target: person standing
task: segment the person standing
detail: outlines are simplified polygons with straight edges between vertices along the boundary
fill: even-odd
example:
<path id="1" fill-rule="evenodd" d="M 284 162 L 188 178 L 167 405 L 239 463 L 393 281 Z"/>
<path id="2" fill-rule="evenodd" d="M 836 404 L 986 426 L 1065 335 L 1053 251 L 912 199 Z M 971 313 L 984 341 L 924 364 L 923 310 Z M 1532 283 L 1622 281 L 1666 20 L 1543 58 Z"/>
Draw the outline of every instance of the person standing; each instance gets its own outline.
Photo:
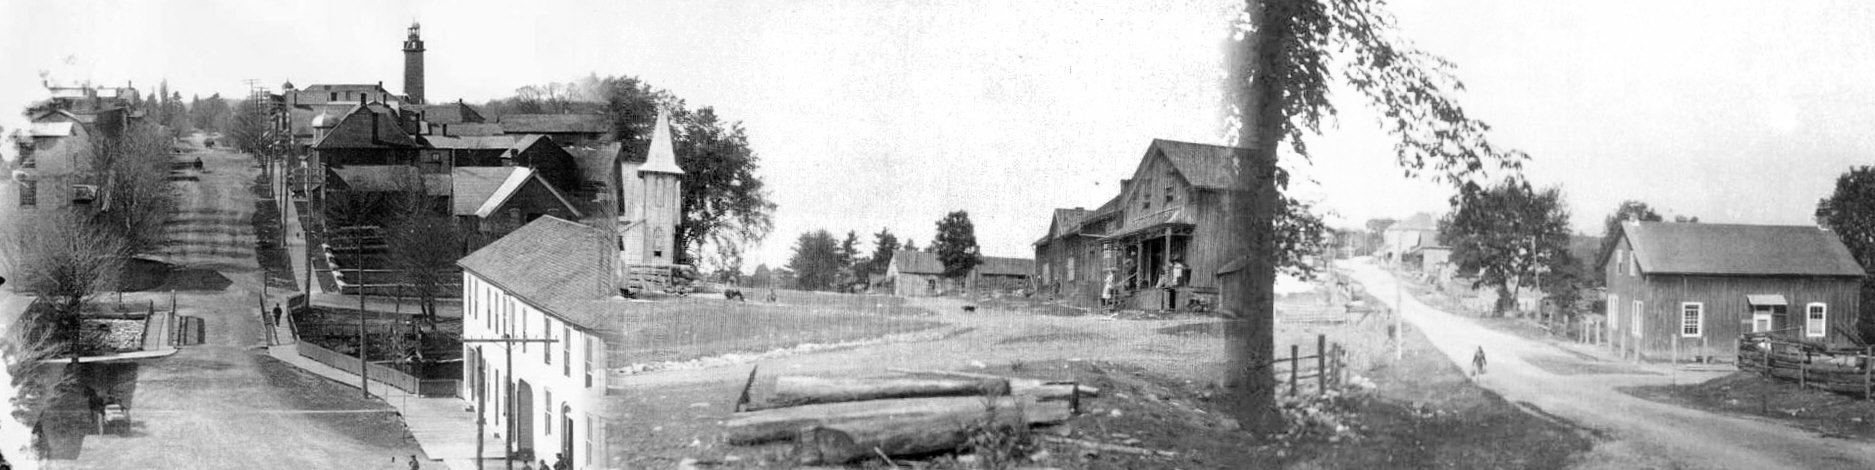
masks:
<path id="1" fill-rule="evenodd" d="M 283 311 L 278 302 L 272 312 L 274 325 L 279 325 L 282 317 Z"/>
<path id="2" fill-rule="evenodd" d="M 1476 350 L 1472 359 L 1473 369 L 1472 375 L 1476 377 L 1484 374 L 1486 365 L 1486 357 L 1481 345 Z"/>
<path id="3" fill-rule="evenodd" d="M 408 466 L 409 470 L 420 470 L 420 463 L 415 455 L 409 455 L 409 464 Z"/>

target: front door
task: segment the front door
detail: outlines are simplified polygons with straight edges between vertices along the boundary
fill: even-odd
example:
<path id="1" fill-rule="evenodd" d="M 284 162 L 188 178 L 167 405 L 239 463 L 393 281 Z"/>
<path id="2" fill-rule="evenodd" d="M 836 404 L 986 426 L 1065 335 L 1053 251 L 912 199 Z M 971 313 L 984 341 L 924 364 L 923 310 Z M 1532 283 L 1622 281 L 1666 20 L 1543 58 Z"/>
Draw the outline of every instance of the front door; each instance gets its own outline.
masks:
<path id="1" fill-rule="evenodd" d="M 514 409 L 510 415 L 512 421 L 513 431 L 512 439 L 515 444 L 515 451 L 529 450 L 534 448 L 534 437 L 533 418 L 535 414 L 532 407 L 533 401 L 531 386 L 524 379 L 518 382 L 514 400 Z"/>
<path id="2" fill-rule="evenodd" d="M 574 450 L 574 421 L 570 407 L 563 405 L 561 409 L 562 422 L 561 427 L 562 432 L 561 447 L 559 458 L 569 463 L 576 462 Z"/>

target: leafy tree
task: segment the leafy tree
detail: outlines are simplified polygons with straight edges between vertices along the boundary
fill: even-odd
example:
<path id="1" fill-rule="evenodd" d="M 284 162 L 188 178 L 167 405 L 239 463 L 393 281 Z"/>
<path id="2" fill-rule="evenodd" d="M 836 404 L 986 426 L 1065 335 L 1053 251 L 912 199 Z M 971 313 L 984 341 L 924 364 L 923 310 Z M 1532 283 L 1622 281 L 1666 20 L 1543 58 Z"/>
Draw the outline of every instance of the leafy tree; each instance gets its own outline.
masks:
<path id="1" fill-rule="evenodd" d="M 903 243 L 899 250 L 906 251 L 920 251 L 913 240 L 908 238 Z"/>
<path id="2" fill-rule="evenodd" d="M 211 131 L 226 131 L 230 129 L 233 118 L 233 110 L 229 103 L 217 93 L 206 99 L 201 100 L 196 104 L 190 107 L 192 121 L 195 128 Z"/>
<path id="3" fill-rule="evenodd" d="M 273 155 L 277 149 L 270 132 L 271 116 L 262 103 L 244 99 L 232 119 L 232 128 L 227 130 L 228 143 L 241 152 L 248 153 L 263 160 Z"/>
<path id="4" fill-rule="evenodd" d="M 1312 212 L 1312 205 L 1290 200 L 1284 203 L 1274 223 L 1275 227 L 1274 255 L 1278 268 L 1284 273 L 1306 280 L 1315 279 L 1317 267 L 1309 262 L 1324 255 L 1328 247 L 1328 230 L 1319 216 Z"/>
<path id="5" fill-rule="evenodd" d="M 874 235 L 875 239 L 874 244 L 875 248 L 870 258 L 867 273 L 872 274 L 884 273 L 889 268 L 889 264 L 896 251 L 900 249 L 899 243 L 895 235 L 887 229 L 883 229 Z"/>
<path id="6" fill-rule="evenodd" d="M 842 270 L 838 243 L 828 231 L 823 229 L 803 234 L 797 241 L 787 268 L 794 273 L 794 287 L 804 290 L 826 290 L 833 286 Z"/>
<path id="7" fill-rule="evenodd" d="M 1473 274 L 1473 288 L 1493 286 L 1499 295 L 1493 312 L 1500 316 L 1515 308 L 1516 293 L 1542 271 L 1561 273 L 1567 271 L 1572 257 L 1569 253 L 1568 213 L 1558 187 L 1535 191 L 1524 181 L 1508 180 L 1485 190 L 1462 192 L 1457 209 L 1440 220 L 1439 242 L 1452 248 L 1451 260 L 1460 271 Z"/>
<path id="8" fill-rule="evenodd" d="M 777 276 L 775 272 L 769 268 L 767 264 L 763 263 L 758 265 L 753 271 L 749 278 L 749 285 L 752 287 L 773 287 L 777 285 Z"/>
<path id="9" fill-rule="evenodd" d="M 862 265 L 864 261 L 860 256 L 859 241 L 855 231 L 849 231 L 840 243 L 838 252 L 841 266 L 841 270 L 838 282 L 838 286 L 843 290 L 866 279 L 865 271 Z"/>
<path id="10" fill-rule="evenodd" d="M 1676 223 L 1699 223 L 1699 218 L 1696 216 L 1689 217 L 1684 215 L 1675 215 L 1673 222 Z"/>
<path id="11" fill-rule="evenodd" d="M 1490 126 L 1466 114 L 1453 98 L 1462 87 L 1445 60 L 1414 49 L 1395 33 L 1395 23 L 1381 0 L 1245 0 L 1236 42 L 1228 48 L 1227 97 L 1242 114 L 1234 121 L 1237 145 L 1251 150 L 1241 157 L 1236 176 L 1244 192 L 1230 198 L 1232 230 L 1246 235 L 1226 249 L 1236 253 L 1269 253 L 1278 248 L 1274 230 L 1288 176 L 1278 168 L 1278 149 L 1285 141 L 1299 157 L 1311 158 L 1304 138 L 1319 131 L 1322 119 L 1336 114 L 1328 93 L 1336 78 L 1365 97 L 1383 118 L 1382 126 L 1397 139 L 1395 160 L 1410 178 L 1431 169 L 1431 179 L 1466 188 L 1489 167 L 1516 172 L 1528 156 L 1492 145 L 1485 138 Z M 1280 416 L 1275 408 L 1274 378 L 1268 367 L 1274 354 L 1274 286 L 1278 259 L 1252 255 L 1244 275 L 1234 277 L 1224 288 L 1245 292 L 1240 304 L 1223 307 L 1245 314 L 1225 327 L 1234 366 L 1227 378 L 1233 413 L 1246 428 L 1266 433 L 1280 428 Z"/>
<path id="12" fill-rule="evenodd" d="M 957 211 L 949 213 L 937 223 L 936 237 L 930 248 L 937 254 L 944 267 L 943 277 L 953 279 L 963 277 L 982 262 L 972 223 L 966 211 Z"/>
<path id="13" fill-rule="evenodd" d="M 1839 236 L 1859 264 L 1863 266 L 1875 266 L 1875 166 L 1856 166 L 1839 176 L 1832 194 L 1819 202 L 1816 213 L 1823 223 Z M 1865 342 L 1875 342 L 1875 308 L 1863 308 L 1857 323 L 1858 333 Z M 1860 290 L 1861 306 L 1875 306 L 1875 278 L 1864 277 Z"/>

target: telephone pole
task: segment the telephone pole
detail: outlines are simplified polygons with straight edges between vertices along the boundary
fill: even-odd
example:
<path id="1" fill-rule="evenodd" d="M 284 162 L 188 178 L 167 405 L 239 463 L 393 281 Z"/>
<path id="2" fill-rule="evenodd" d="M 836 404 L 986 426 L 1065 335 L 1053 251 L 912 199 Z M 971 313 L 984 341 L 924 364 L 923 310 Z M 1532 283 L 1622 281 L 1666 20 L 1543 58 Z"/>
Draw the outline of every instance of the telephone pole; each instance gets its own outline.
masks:
<path id="1" fill-rule="evenodd" d="M 510 417 L 504 435 L 504 460 L 508 470 L 513 470 L 514 434 L 517 428 L 515 420 L 522 419 L 516 408 L 516 401 L 513 396 L 515 385 L 513 377 L 513 348 L 516 343 L 554 343 L 558 340 L 542 338 L 513 338 L 508 334 L 502 334 L 500 338 L 463 339 L 463 343 L 500 343 L 505 351 L 507 376 L 505 385 L 507 401 L 506 408 Z M 482 393 L 477 396 L 477 449 L 476 464 L 480 467 L 482 458 L 482 437 L 484 433 L 486 411 L 483 405 Z M 482 366 L 479 355 L 477 367 Z"/>

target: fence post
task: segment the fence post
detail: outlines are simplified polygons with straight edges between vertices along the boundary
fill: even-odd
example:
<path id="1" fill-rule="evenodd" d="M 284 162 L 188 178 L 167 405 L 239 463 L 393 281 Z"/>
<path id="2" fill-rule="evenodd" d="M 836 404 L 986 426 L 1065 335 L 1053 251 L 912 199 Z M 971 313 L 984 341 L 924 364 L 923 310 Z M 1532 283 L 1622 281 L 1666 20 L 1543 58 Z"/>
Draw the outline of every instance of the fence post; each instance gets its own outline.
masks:
<path id="1" fill-rule="evenodd" d="M 1326 360 L 1327 352 L 1325 334 L 1318 334 L 1317 348 L 1318 352 L 1316 359 L 1317 359 L 1318 394 L 1324 394 L 1327 390 L 1327 375 Z"/>
<path id="2" fill-rule="evenodd" d="M 1297 382 L 1299 359 L 1299 345 L 1291 344 L 1290 369 L 1290 380 L 1289 378 L 1290 390 L 1289 395 L 1293 397 L 1297 392 Z"/>
<path id="3" fill-rule="evenodd" d="M 1864 378 L 1865 400 L 1875 400 L 1875 386 L 1872 386 L 1872 379 L 1871 374 L 1875 372 L 1875 346 L 1865 348 L 1865 354 L 1863 357 L 1862 366 L 1864 370 Z"/>

